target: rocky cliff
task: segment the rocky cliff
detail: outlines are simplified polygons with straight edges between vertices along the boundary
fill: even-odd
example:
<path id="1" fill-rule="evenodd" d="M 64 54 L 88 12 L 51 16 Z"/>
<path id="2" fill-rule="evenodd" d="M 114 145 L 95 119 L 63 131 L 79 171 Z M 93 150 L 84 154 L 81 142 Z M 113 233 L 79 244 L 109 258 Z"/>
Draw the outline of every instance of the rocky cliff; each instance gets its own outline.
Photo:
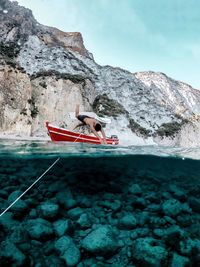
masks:
<path id="1" fill-rule="evenodd" d="M 84 46 L 82 37 L 80 33 L 65 33 L 57 29 L 39 24 L 34 18 L 31 11 L 7 0 L 0 0 L 0 107 L 0 129 L 1 135 L 37 136 L 46 137 L 46 130 L 43 123 L 47 120 L 70 128 L 75 123 L 67 114 L 75 109 L 75 104 L 80 103 L 82 111 L 93 111 L 100 115 L 112 117 L 112 124 L 106 127 L 107 134 L 118 134 L 123 144 L 126 140 L 130 144 L 149 144 L 154 142 L 166 145 L 193 146 L 199 145 L 200 125 L 198 115 L 200 111 L 200 91 L 196 90 L 184 83 L 173 80 L 162 73 L 147 72 L 131 73 L 125 70 L 108 66 L 100 66 L 94 60 L 92 55 Z"/>

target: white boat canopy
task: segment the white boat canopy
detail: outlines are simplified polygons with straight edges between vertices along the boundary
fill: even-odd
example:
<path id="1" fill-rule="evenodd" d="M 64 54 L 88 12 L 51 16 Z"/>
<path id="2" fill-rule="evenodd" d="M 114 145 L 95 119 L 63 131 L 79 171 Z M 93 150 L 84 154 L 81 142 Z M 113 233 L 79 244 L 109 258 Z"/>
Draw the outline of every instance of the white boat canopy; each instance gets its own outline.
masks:
<path id="1" fill-rule="evenodd" d="M 107 124 L 110 124 L 111 122 L 111 118 L 107 117 L 101 117 L 96 114 L 93 112 L 80 112 L 80 116 L 82 114 L 83 116 L 83 114 L 88 116 L 94 118 L 100 122 Z M 71 119 L 76 119 L 75 114 L 75 112 L 69 112 L 69 115 Z"/>

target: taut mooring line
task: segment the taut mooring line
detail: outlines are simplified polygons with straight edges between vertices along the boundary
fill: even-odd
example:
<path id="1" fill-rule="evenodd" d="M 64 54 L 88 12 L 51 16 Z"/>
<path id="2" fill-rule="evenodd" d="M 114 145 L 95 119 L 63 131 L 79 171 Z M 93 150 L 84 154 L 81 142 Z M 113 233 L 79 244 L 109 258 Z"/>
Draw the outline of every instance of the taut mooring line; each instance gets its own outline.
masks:
<path id="1" fill-rule="evenodd" d="M 10 209 L 19 199 L 33 187 L 46 173 L 60 160 L 60 156 L 59 158 L 57 158 L 51 166 L 38 178 L 35 182 L 31 184 L 32 185 L 28 187 L 20 196 L 5 209 L 0 215 L 0 217 Z"/>

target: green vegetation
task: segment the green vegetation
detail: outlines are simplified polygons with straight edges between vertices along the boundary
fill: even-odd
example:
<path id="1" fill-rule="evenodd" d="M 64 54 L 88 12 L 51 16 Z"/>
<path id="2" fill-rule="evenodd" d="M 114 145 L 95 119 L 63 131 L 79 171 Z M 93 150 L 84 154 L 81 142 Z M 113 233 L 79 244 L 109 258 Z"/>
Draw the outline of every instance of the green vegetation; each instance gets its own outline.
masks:
<path id="1" fill-rule="evenodd" d="M 31 117 L 34 118 L 36 117 L 39 112 L 38 108 L 35 106 L 34 106 L 32 110 L 31 108 Z"/>
<path id="2" fill-rule="evenodd" d="M 17 44 L 16 46 L 16 44 L 11 42 L 7 44 L 5 44 L 1 42 L 0 43 L 0 54 L 4 57 L 9 59 L 13 59 L 17 56 L 19 52 L 19 48 Z"/>
<path id="3" fill-rule="evenodd" d="M 172 137 L 176 135 L 181 129 L 181 128 L 187 121 L 188 120 L 184 120 L 179 123 L 179 122 L 164 123 L 156 130 L 156 134 L 161 137 L 165 137 L 164 136 L 168 137 Z"/>
<path id="4" fill-rule="evenodd" d="M 78 83 L 83 82 L 88 78 L 80 75 L 74 75 L 66 73 L 61 73 L 57 71 L 53 70 L 49 70 L 47 71 L 42 71 L 32 75 L 31 78 L 31 80 L 35 79 L 39 77 L 55 76 L 57 80 L 58 79 L 63 79 L 72 81 L 74 83 Z"/>
<path id="5" fill-rule="evenodd" d="M 35 104 L 35 103 L 34 99 L 30 98 L 32 99 L 28 99 L 28 103 L 30 104 L 31 116 L 33 118 L 35 118 L 39 112 L 38 108 Z"/>
<path id="6" fill-rule="evenodd" d="M 19 46 L 15 44 L 10 42 L 10 43 L 5 44 L 1 42 L 0 43 L 0 58 L 3 58 L 8 65 L 14 68 L 16 68 L 16 66 L 17 64 L 15 59 L 19 52 Z"/>
<path id="7" fill-rule="evenodd" d="M 45 81 L 41 82 L 40 81 L 39 85 L 44 88 L 46 89 L 47 87 L 47 85 Z"/>
<path id="8" fill-rule="evenodd" d="M 21 114 L 25 116 L 27 115 L 27 109 L 25 108 L 23 108 L 20 113 Z"/>
<path id="9" fill-rule="evenodd" d="M 119 115 L 122 114 L 128 114 L 128 113 L 121 104 L 116 101 L 117 100 L 109 99 L 109 98 L 106 93 L 102 95 L 98 95 L 95 99 L 93 103 L 93 108 L 95 112 L 98 115 L 102 116 L 103 115 L 107 116 L 111 116 L 115 118 Z"/>
<path id="10" fill-rule="evenodd" d="M 149 130 L 143 127 L 132 119 L 129 119 L 129 126 L 132 132 L 139 134 L 144 137 L 149 137 L 151 134 L 151 130 Z"/>

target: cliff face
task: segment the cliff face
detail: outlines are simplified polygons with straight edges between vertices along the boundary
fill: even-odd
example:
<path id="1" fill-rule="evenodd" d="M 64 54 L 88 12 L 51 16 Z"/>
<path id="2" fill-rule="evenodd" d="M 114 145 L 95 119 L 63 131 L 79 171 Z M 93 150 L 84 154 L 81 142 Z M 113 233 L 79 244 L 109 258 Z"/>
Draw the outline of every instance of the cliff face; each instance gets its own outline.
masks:
<path id="1" fill-rule="evenodd" d="M 83 44 L 83 40 L 81 34 L 76 32 L 70 33 L 66 33 L 52 27 L 48 27 L 40 24 L 36 21 L 32 14 L 32 11 L 23 7 L 19 6 L 17 2 L 10 2 L 7 0 L 1 0 L 0 4 L 0 8 L 1 16 L 0 15 L 1 30 L 0 34 L 1 42 L 5 44 L 11 44 L 18 48 L 24 44 L 28 40 L 29 36 L 33 35 L 38 37 L 44 44 L 51 46 L 59 46 L 64 48 L 68 48 L 74 51 L 76 51 L 85 56 L 89 56 L 88 52 L 85 48 Z"/>
<path id="2" fill-rule="evenodd" d="M 147 144 L 153 141 L 163 144 L 178 145 L 198 145 L 199 141 L 190 129 L 195 126 L 195 132 L 199 133 L 199 121 L 197 117 L 200 112 L 200 91 L 194 89 L 189 85 L 173 80 L 162 73 L 144 72 L 134 74 L 119 68 L 114 68 L 110 66 L 99 66 L 94 60 L 91 54 L 86 50 L 80 33 L 65 33 L 53 28 L 41 25 L 34 19 L 31 11 L 7 0 L 1 2 L 0 16 L 1 29 L 0 36 L 1 65 L 0 74 L 0 103 L 2 107 L 0 113 L 0 132 L 7 134 L 23 134 L 37 136 L 46 136 L 46 131 L 44 127 L 44 121 L 48 120 L 67 127 L 74 123 L 68 116 L 68 112 L 74 110 L 75 104 L 80 103 L 82 111 L 94 111 L 100 115 L 111 116 L 112 124 L 107 126 L 106 130 L 107 134 L 118 134 L 121 139 L 133 144 Z"/>

